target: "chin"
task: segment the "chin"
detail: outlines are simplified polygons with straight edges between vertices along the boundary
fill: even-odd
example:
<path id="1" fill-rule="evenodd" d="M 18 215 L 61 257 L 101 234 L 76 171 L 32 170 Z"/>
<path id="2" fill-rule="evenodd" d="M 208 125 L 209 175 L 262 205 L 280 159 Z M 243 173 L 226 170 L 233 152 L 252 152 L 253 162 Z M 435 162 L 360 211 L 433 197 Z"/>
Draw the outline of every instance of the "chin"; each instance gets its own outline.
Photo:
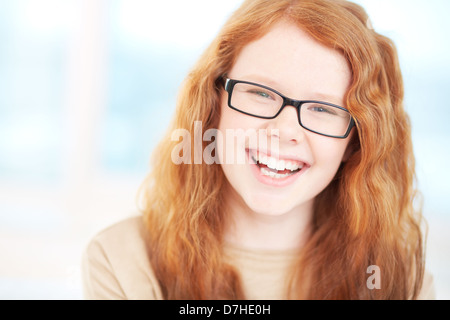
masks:
<path id="1" fill-rule="evenodd" d="M 280 216 L 292 211 L 294 206 L 287 205 L 286 201 L 276 200 L 269 201 L 267 198 L 263 199 L 256 197 L 257 198 L 246 201 L 247 205 L 254 213 L 263 215 L 274 216 Z"/>

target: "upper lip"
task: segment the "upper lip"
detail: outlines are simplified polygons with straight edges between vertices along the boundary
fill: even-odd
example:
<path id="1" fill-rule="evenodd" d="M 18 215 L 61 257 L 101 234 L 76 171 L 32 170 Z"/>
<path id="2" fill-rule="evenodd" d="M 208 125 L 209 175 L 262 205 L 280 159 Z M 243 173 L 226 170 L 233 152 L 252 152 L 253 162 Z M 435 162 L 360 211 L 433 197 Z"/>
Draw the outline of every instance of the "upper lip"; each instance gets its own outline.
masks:
<path id="1" fill-rule="evenodd" d="M 278 160 L 286 160 L 297 161 L 303 163 L 304 166 L 310 167 L 310 163 L 297 155 L 289 154 L 283 153 L 285 154 L 276 154 L 270 150 L 266 150 L 262 151 L 263 150 L 248 149 L 249 154 L 251 155 L 256 153 L 260 154 L 264 154 L 271 157 L 275 158 Z"/>

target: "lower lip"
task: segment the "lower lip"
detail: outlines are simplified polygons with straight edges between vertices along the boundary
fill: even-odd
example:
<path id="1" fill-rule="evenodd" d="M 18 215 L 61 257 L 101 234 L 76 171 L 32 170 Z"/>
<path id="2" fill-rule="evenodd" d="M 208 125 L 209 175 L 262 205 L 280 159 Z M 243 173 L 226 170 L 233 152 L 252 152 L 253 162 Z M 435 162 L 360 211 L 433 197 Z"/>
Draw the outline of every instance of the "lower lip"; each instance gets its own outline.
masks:
<path id="1" fill-rule="evenodd" d="M 303 168 L 299 171 L 294 174 L 288 176 L 283 178 L 273 178 L 265 175 L 261 173 L 260 167 L 256 164 L 254 162 L 250 155 L 248 154 L 251 170 L 255 176 L 258 181 L 266 185 L 277 187 L 284 187 L 289 185 L 293 183 L 304 173 L 307 168 Z"/>

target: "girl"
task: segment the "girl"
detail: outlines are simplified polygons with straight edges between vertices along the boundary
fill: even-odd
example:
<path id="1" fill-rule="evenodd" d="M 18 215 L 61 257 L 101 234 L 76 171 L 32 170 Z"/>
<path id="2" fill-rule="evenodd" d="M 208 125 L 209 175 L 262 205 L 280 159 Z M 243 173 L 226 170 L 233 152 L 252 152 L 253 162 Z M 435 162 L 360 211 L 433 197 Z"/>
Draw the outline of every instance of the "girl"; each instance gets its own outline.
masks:
<path id="1" fill-rule="evenodd" d="M 154 154 L 153 170 L 142 187 L 143 215 L 121 222 L 103 231 L 93 239 L 85 254 L 83 270 L 86 298 L 102 299 L 433 299 L 432 279 L 424 271 L 424 238 L 421 231 L 422 215 L 414 206 L 414 161 L 409 120 L 402 106 L 403 84 L 395 48 L 392 42 L 372 29 L 362 8 L 350 2 L 338 0 L 248 0 L 236 11 L 187 77 L 179 97 L 172 126 Z M 211 158 L 198 160 L 197 142 L 183 141 L 181 151 L 176 129 L 182 129 L 204 139 L 200 156 L 210 154 Z M 254 129 L 260 140 L 256 144 L 244 133 Z M 243 151 L 246 161 L 240 163 L 233 155 Z M 182 161 L 174 161 L 174 155 L 182 154 Z M 212 138 L 208 130 L 218 130 Z"/>

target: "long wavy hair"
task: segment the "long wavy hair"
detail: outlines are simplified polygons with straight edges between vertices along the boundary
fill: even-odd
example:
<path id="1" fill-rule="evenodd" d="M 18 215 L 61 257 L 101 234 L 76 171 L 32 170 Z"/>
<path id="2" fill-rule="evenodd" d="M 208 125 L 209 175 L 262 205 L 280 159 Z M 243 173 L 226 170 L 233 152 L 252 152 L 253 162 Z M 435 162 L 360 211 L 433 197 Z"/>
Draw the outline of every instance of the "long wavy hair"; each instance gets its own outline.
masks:
<path id="1" fill-rule="evenodd" d="M 291 281 L 286 297 L 296 299 L 417 299 L 422 284 L 424 271 L 424 241 L 421 208 L 416 208 L 415 165 L 411 137 L 410 121 L 403 107 L 403 83 L 396 50 L 392 41 L 374 31 L 368 23 L 368 16 L 360 6 L 344 0 L 247 0 L 237 9 L 185 79 L 178 97 L 175 116 L 166 134 L 153 154 L 151 172 L 142 185 L 140 199 L 145 223 L 148 230 L 151 263 L 166 299 L 246 299 L 238 272 L 224 260 L 223 238 L 226 215 L 223 209 L 224 199 L 223 189 L 227 182 L 219 164 L 173 164 L 170 155 L 179 141 L 172 141 L 171 134 L 175 129 L 183 128 L 193 132 L 195 121 L 201 121 L 203 131 L 218 127 L 223 89 L 221 85 L 222 76 L 230 70 L 243 47 L 266 33 L 273 25 L 281 20 L 291 21 L 307 32 L 319 42 L 342 53 L 347 60 L 352 72 L 351 84 L 345 98 L 346 106 L 357 121 L 357 133 L 351 143 L 353 154 L 339 169 L 334 179 L 316 199 L 312 234 L 292 268 Z M 367 267 L 376 264 L 381 270 L 381 289 L 369 290 L 367 286 Z"/>

